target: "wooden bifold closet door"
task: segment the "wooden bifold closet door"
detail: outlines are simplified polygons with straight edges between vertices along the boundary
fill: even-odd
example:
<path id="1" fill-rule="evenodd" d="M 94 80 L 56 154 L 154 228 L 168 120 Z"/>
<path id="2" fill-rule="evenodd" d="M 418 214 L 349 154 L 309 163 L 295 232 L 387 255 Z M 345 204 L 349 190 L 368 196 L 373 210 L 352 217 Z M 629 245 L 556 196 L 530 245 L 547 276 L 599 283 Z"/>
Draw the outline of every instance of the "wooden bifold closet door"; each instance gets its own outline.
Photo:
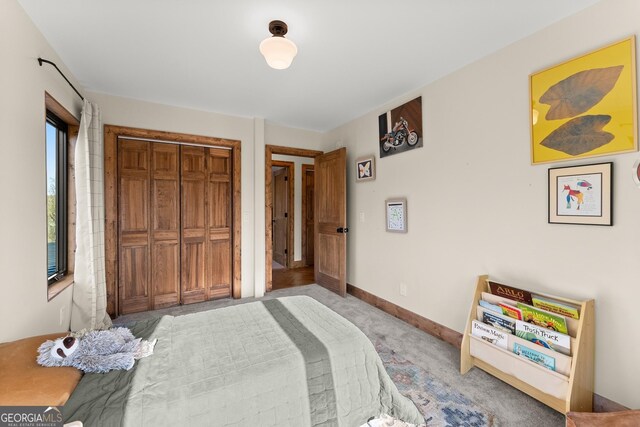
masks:
<path id="1" fill-rule="evenodd" d="M 120 139 L 118 146 L 119 286 L 119 307 L 123 314 L 231 296 L 231 173 L 230 150 L 169 144 L 135 140 Z"/>
<path id="2" fill-rule="evenodd" d="M 231 284 L 231 190 L 230 151 L 222 149 L 181 146 L 182 162 L 182 270 L 181 281 L 183 303 L 189 303 L 230 296 Z"/>

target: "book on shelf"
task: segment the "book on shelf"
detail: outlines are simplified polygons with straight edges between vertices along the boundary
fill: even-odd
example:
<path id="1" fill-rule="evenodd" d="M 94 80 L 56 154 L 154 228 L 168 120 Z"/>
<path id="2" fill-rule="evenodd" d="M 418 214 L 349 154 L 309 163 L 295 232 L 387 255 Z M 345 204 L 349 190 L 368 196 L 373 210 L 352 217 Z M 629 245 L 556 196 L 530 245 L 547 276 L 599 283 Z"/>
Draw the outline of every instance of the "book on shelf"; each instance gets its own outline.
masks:
<path id="1" fill-rule="evenodd" d="M 500 303 L 498 304 L 502 311 L 502 314 L 517 320 L 522 320 L 522 313 L 521 309 L 518 308 L 504 303 Z"/>
<path id="2" fill-rule="evenodd" d="M 493 327 L 504 331 L 545 348 L 567 355 L 571 355 L 571 338 L 569 335 L 531 323 L 515 319 L 497 311 L 501 307 L 490 304 L 479 304 L 477 319 Z"/>
<path id="3" fill-rule="evenodd" d="M 530 292 L 517 288 L 510 286 L 487 280 L 487 283 L 489 287 L 490 293 L 496 295 L 516 301 L 532 305 L 532 295 Z"/>
<path id="4" fill-rule="evenodd" d="M 578 320 L 580 317 L 579 312 L 579 308 L 573 305 L 562 302 L 557 301 L 537 295 L 532 295 L 532 305 L 537 308 L 538 308 L 567 317 L 572 318 Z"/>
<path id="5" fill-rule="evenodd" d="M 498 313 L 493 312 L 479 305 L 476 307 L 476 319 L 471 320 L 481 321 L 498 330 L 507 334 L 508 344 L 506 351 L 513 353 L 514 346 L 516 343 L 522 346 L 536 351 L 555 360 L 555 371 L 563 375 L 568 376 L 571 370 L 572 356 L 563 353 L 564 350 L 559 347 L 552 349 L 548 348 L 541 342 L 535 343 L 525 339 L 517 335 L 516 324 L 521 322 Z M 558 341 L 566 344 L 565 338 L 559 337 Z M 569 349 L 571 346 L 571 338 L 569 337 Z M 482 337 L 473 337 L 481 341 Z M 552 332 L 550 329 L 545 331 Z M 531 324 L 525 324 L 531 327 Z M 523 329 L 521 325 L 519 329 Z"/>
<path id="6" fill-rule="evenodd" d="M 485 300 L 479 300 L 479 305 L 482 307 L 494 312 L 502 314 L 502 310 L 500 306 L 495 304 L 493 304 Z"/>
<path id="7" fill-rule="evenodd" d="M 515 320 L 499 314 L 487 311 L 483 311 L 482 318 L 483 323 L 487 324 L 499 330 L 501 330 L 511 334 L 515 334 L 516 328 Z"/>
<path id="8" fill-rule="evenodd" d="M 477 336 L 482 339 L 490 343 L 498 346 L 508 351 L 509 342 L 508 337 L 508 332 L 497 329 L 492 327 L 487 324 L 480 322 L 476 320 L 473 320 L 472 325 L 472 335 Z"/>
<path id="9" fill-rule="evenodd" d="M 533 362 L 545 367 L 551 370 L 556 371 L 555 358 L 552 357 L 525 346 L 518 343 L 514 343 L 513 352 L 518 355 L 525 357 Z"/>
<path id="10" fill-rule="evenodd" d="M 564 334 L 568 334 L 567 322 L 565 317 L 560 315 L 548 312 L 523 303 L 517 303 L 517 307 L 522 310 L 522 321 L 534 324 L 543 328 L 547 328 Z"/>
<path id="11" fill-rule="evenodd" d="M 545 328 L 540 327 L 534 324 L 521 321 L 516 321 L 516 336 L 546 348 L 548 348 L 566 355 L 570 355 L 570 351 L 571 343 L 569 335 L 564 334 Z"/>

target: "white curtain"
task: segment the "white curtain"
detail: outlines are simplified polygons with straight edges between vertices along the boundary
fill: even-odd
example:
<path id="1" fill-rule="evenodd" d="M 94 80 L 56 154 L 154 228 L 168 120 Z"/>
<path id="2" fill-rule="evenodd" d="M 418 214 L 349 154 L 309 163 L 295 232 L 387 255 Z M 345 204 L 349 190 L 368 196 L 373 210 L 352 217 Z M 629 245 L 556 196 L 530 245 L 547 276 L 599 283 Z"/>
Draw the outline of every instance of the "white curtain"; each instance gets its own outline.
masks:
<path id="1" fill-rule="evenodd" d="M 104 238 L 104 218 L 103 161 L 104 153 L 101 115 L 98 106 L 85 100 L 80 121 L 79 132 L 75 149 L 76 227 L 76 246 L 73 297 L 71 316 L 71 331 L 77 331 L 83 329 L 103 329 L 111 326 L 111 321 L 106 311 L 105 251 Z"/>

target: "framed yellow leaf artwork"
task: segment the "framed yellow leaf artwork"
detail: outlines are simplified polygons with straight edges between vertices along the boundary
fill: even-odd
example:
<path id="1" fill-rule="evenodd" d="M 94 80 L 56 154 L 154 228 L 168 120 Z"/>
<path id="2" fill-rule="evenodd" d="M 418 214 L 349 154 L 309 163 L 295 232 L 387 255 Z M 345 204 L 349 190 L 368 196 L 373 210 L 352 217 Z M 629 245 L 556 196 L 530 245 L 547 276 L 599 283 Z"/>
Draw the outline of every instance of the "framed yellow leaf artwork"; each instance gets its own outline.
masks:
<path id="1" fill-rule="evenodd" d="M 623 40 L 544 70 L 535 73 L 530 76 L 531 134 L 531 164 L 545 163 L 637 151 L 635 43 L 635 36 Z"/>

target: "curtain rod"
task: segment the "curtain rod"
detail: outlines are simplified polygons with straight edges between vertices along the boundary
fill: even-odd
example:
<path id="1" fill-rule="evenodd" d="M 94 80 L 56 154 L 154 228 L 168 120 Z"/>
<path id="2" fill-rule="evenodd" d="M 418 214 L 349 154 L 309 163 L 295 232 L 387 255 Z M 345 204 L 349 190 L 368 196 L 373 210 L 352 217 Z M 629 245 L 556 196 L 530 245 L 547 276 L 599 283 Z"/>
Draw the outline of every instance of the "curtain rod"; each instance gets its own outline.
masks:
<path id="1" fill-rule="evenodd" d="M 80 93 L 74 86 L 70 81 L 62 72 L 54 62 L 44 59 L 43 59 L 39 57 L 38 60 L 40 66 L 42 66 L 44 62 L 45 63 L 52 65 L 66 81 L 79 97 L 84 101 L 84 98 Z"/>
<path id="2" fill-rule="evenodd" d="M 151 138 L 137 137 L 133 137 L 125 135 L 118 135 L 117 138 L 120 139 L 124 139 L 140 141 L 161 143 L 165 144 L 182 145 L 198 147 L 211 148 L 221 149 L 231 151 L 233 148 L 220 146 L 194 143 L 177 141 L 157 139 Z"/>

